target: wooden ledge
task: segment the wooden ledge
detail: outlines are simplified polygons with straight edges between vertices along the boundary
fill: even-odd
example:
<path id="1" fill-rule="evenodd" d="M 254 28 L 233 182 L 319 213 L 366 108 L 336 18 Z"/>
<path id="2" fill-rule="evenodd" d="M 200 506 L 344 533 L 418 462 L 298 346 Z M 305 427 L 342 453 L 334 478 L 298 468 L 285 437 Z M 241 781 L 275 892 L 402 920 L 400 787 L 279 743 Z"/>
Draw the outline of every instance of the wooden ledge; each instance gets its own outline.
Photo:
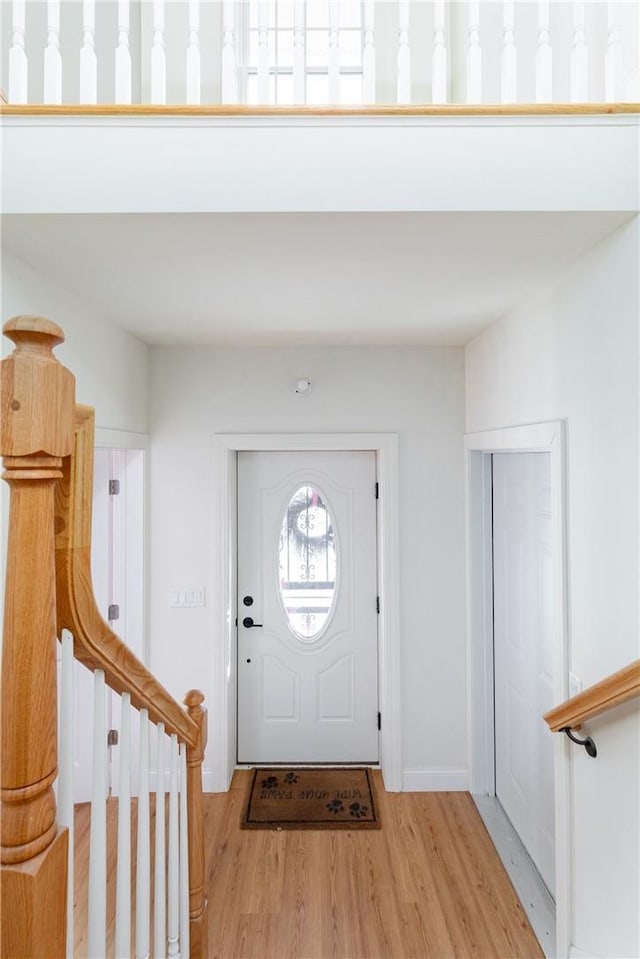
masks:
<path id="1" fill-rule="evenodd" d="M 450 104 L 446 105 L 393 105 L 327 106 L 260 106 L 211 104 L 203 105 L 84 105 L 80 104 L 58 105 L 31 104 L 22 105 L 0 103 L 0 116 L 37 116 L 160 117 L 209 117 L 213 118 L 256 117 L 488 117 L 496 116 L 515 117 L 587 116 L 626 114 L 640 114 L 640 103 L 622 103 L 479 105 Z"/>

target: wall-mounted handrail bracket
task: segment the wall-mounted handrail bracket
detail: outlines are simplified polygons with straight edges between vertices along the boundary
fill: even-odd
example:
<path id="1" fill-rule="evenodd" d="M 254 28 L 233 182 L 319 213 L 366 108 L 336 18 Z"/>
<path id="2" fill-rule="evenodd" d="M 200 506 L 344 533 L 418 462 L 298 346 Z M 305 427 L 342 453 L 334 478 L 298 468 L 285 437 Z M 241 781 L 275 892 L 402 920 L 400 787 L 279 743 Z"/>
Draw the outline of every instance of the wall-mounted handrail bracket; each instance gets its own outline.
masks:
<path id="1" fill-rule="evenodd" d="M 585 740 L 580 739 L 573 734 L 570 727 L 563 727 L 558 731 L 564 732 L 573 743 L 583 746 L 590 757 L 596 758 L 597 754 L 596 746 L 592 738 L 588 736 Z"/>

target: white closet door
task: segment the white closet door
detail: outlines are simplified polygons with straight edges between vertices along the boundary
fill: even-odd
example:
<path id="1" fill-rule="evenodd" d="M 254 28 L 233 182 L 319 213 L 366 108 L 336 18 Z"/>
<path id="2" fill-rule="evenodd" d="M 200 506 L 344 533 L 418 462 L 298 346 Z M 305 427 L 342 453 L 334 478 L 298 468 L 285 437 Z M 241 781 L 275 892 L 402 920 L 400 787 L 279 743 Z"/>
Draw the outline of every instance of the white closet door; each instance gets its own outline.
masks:
<path id="1" fill-rule="evenodd" d="M 541 717 L 552 705 L 552 566 L 550 488 L 550 457 L 548 453 L 506 453 L 493 456 L 494 635 L 496 795 L 551 893 L 554 889 L 554 793 L 552 736 Z"/>

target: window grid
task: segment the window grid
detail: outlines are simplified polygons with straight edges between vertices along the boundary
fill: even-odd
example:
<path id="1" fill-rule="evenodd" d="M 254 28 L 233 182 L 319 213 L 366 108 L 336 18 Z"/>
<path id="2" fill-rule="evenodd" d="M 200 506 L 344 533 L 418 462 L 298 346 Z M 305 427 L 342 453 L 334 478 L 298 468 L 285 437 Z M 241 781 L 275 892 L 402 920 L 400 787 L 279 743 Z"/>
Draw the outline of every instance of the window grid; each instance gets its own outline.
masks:
<path id="1" fill-rule="evenodd" d="M 270 0 L 268 7 L 267 35 L 269 72 L 269 103 L 290 104 L 294 102 L 293 82 L 294 72 L 294 32 L 293 3 L 289 0 Z M 309 104 L 326 104 L 329 99 L 329 42 L 330 38 L 329 3 L 321 0 L 311 0 L 304 4 L 304 15 L 302 29 L 304 36 L 304 54 L 305 102 Z M 362 2 L 348 3 L 347 24 L 338 23 L 340 102 L 354 104 L 363 103 L 363 29 Z M 246 55 L 244 74 L 245 99 L 248 104 L 258 104 L 258 60 L 261 35 L 264 31 L 264 24 L 259 21 L 260 0 L 251 0 L 243 25 Z M 338 9 L 341 14 L 346 10 L 347 4 L 341 3 Z"/>

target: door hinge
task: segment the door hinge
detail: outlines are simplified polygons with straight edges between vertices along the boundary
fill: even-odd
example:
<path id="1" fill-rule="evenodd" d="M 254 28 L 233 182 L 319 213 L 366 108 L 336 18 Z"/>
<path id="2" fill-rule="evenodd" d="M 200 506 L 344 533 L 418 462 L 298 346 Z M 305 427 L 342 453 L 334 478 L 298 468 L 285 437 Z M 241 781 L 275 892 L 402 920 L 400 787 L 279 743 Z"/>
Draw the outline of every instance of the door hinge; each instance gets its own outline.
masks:
<path id="1" fill-rule="evenodd" d="M 380 613 L 380 598 L 378 595 L 376 598 L 376 610 L 379 615 Z"/>
<path id="2" fill-rule="evenodd" d="M 119 495 L 120 491 L 120 481 L 117 479 L 110 479 L 109 482 L 109 495 Z"/>
<path id="3" fill-rule="evenodd" d="M 107 737 L 107 746 L 117 746 L 119 741 L 119 735 L 117 729 L 109 729 Z"/>
<path id="4" fill-rule="evenodd" d="M 120 609 L 118 604 L 111 604 L 108 608 L 108 612 L 107 617 L 109 622 L 113 622 L 118 620 L 120 616 Z"/>
<path id="5" fill-rule="evenodd" d="M 380 732 L 381 729 L 381 714 L 379 711 L 377 714 L 377 727 Z"/>
<path id="6" fill-rule="evenodd" d="M 375 485 L 375 498 L 378 499 L 379 499 L 379 482 L 376 482 Z"/>

